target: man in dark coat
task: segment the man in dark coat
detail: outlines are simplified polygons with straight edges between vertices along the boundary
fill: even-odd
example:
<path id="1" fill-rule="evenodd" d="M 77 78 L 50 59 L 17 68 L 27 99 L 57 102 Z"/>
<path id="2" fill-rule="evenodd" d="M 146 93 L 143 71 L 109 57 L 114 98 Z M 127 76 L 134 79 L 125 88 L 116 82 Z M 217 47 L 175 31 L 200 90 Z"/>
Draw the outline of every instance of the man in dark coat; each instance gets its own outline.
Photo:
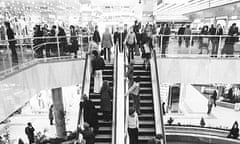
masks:
<path id="1" fill-rule="evenodd" d="M 97 110 L 95 108 L 94 103 L 90 100 L 88 98 L 86 95 L 86 93 L 83 97 L 83 102 L 81 102 L 81 106 L 84 110 L 84 121 L 88 123 L 91 126 L 89 127 L 93 127 L 95 135 L 97 133 L 98 129 L 98 121 Z"/>
<path id="2" fill-rule="evenodd" d="M 95 26 L 95 30 L 93 36 L 93 41 L 98 44 L 99 44 L 99 43 L 101 40 L 100 35 L 98 30 L 98 26 Z"/>
<path id="3" fill-rule="evenodd" d="M 53 111 L 53 105 L 51 105 L 49 111 L 49 115 L 50 125 L 53 125 L 53 118 L 54 120 Z"/>
<path id="4" fill-rule="evenodd" d="M 35 140 L 34 139 L 34 132 L 35 130 L 30 122 L 26 125 L 28 125 L 25 129 L 25 134 L 27 135 L 29 142 L 29 144 L 33 144 Z"/>
<path id="5" fill-rule="evenodd" d="M 11 49 L 12 57 L 12 61 L 13 65 L 17 65 L 18 63 L 18 58 L 16 50 L 16 45 L 15 47 L 16 43 L 15 37 L 14 34 L 15 36 L 14 32 L 10 26 L 10 23 L 8 22 L 3 23 L 5 24 L 7 30 L 7 34 L 9 45 L 10 51 Z"/>
<path id="6" fill-rule="evenodd" d="M 116 30 L 114 33 L 114 38 L 113 36 L 114 42 L 115 47 L 118 43 L 119 51 L 122 52 L 122 49 L 120 45 L 121 41 L 121 35 L 119 31 L 119 30 L 118 26 Z"/>
<path id="7" fill-rule="evenodd" d="M 184 25 L 183 25 L 179 28 L 178 33 L 178 37 L 179 35 L 178 40 L 179 47 L 181 47 L 183 39 L 184 38 L 180 35 L 184 35 L 185 31 Z"/>

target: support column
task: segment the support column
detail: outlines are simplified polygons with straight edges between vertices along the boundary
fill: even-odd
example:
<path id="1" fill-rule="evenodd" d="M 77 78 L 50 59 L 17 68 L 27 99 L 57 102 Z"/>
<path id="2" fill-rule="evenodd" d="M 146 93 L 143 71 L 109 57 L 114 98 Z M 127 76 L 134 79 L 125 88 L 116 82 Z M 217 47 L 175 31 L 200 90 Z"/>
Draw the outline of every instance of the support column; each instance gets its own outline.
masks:
<path id="1" fill-rule="evenodd" d="M 52 89 L 52 97 L 54 109 L 55 122 L 56 128 L 57 136 L 61 138 L 65 138 L 66 134 L 65 118 L 63 101 L 62 92 L 62 88 L 54 88 L 56 89 Z"/>

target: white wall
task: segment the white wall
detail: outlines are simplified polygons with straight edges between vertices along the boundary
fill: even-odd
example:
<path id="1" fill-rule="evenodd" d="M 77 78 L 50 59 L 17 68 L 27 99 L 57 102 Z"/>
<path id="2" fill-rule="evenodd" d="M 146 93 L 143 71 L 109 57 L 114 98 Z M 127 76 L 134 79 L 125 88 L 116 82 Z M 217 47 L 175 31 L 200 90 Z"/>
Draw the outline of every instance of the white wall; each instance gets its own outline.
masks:
<path id="1" fill-rule="evenodd" d="M 162 59 L 158 58 L 158 70 L 161 81 L 161 83 L 176 83 L 195 84 L 199 84 L 220 83 L 240 83 L 240 60 L 238 59 L 227 59 L 223 60 L 219 59 L 212 59 L 200 58 L 196 59 L 186 58 L 166 58 Z"/>
<path id="2" fill-rule="evenodd" d="M 33 96 L 41 90 L 52 88 L 67 86 L 72 85 L 81 84 L 82 82 L 85 60 L 80 60 L 78 61 L 73 61 L 54 63 L 49 63 L 39 64 L 9 77 L 1 81 L 0 82 L 0 99 L 1 97 L 0 106 L 0 121 L 4 120 L 9 115 L 20 107 L 26 102 Z"/>

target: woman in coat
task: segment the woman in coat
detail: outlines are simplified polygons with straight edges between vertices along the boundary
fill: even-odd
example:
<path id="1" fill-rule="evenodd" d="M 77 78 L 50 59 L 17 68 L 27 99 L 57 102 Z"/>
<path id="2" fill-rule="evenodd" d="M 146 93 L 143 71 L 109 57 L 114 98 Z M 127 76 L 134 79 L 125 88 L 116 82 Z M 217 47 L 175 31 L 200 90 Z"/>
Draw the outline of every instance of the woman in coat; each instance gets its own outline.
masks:
<path id="1" fill-rule="evenodd" d="M 110 32 L 109 33 L 109 28 L 106 28 L 104 33 L 103 34 L 102 39 L 102 43 L 101 45 L 104 51 L 104 57 L 105 61 L 107 58 L 110 64 L 111 58 L 110 60 L 111 56 L 111 49 L 113 45 L 112 36 Z M 108 55 L 108 59 L 107 57 Z"/>
<path id="2" fill-rule="evenodd" d="M 209 38 L 204 36 L 200 36 L 199 41 L 199 45 L 200 53 L 198 54 L 202 54 L 203 49 L 204 47 L 207 51 L 207 55 L 209 52 L 209 48 L 208 50 L 209 44 Z M 208 26 L 204 26 L 201 31 L 200 35 L 208 35 L 209 34 L 208 30 Z"/>
<path id="3" fill-rule="evenodd" d="M 112 100 L 112 90 L 111 90 L 107 81 L 105 81 L 104 80 L 103 85 L 101 89 L 101 104 L 100 102 L 102 113 L 103 111 L 103 116 L 105 120 L 109 120 L 111 119 L 112 109 L 111 98 Z"/>

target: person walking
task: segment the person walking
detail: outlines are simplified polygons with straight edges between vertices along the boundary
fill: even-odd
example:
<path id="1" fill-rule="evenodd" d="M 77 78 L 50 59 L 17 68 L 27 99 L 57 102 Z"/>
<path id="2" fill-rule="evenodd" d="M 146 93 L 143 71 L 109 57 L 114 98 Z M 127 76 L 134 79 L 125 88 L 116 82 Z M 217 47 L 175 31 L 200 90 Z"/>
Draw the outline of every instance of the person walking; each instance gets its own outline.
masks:
<path id="1" fill-rule="evenodd" d="M 95 108 L 94 103 L 90 100 L 89 99 L 85 93 L 83 96 L 83 102 L 80 103 L 80 106 L 83 110 L 84 121 L 88 123 L 94 130 L 93 130 L 95 134 L 98 132 L 98 119 L 97 110 Z"/>
<path id="2" fill-rule="evenodd" d="M 59 41 L 60 54 L 61 56 L 65 55 L 67 43 L 67 39 L 65 31 L 62 27 L 58 26 L 58 36 L 57 34 Z"/>
<path id="3" fill-rule="evenodd" d="M 212 97 L 213 96 L 210 96 L 208 102 L 208 110 L 207 114 L 209 115 L 211 113 L 212 109 L 212 108 L 214 101 Z"/>
<path id="4" fill-rule="evenodd" d="M 119 52 L 122 52 L 121 43 L 121 34 L 119 30 L 119 27 L 117 27 L 115 32 L 114 33 L 114 37 L 113 35 L 114 40 L 114 44 L 117 50 L 118 47 L 119 48 Z"/>
<path id="5" fill-rule="evenodd" d="M 131 27 L 129 32 L 127 36 L 126 37 L 125 42 L 124 42 L 128 49 L 128 62 L 131 62 L 129 61 L 134 60 L 134 49 L 137 41 L 136 36 L 133 30 L 133 27 Z"/>
<path id="6" fill-rule="evenodd" d="M 129 142 L 131 144 L 138 144 L 138 137 L 139 133 L 138 132 L 139 126 L 139 122 L 138 115 L 135 110 L 134 108 L 130 108 L 129 111 L 128 122 L 128 126 Z"/>
<path id="7" fill-rule="evenodd" d="M 29 142 L 29 144 L 33 144 L 35 142 L 34 137 L 34 132 L 35 130 L 30 122 L 26 125 L 28 126 L 25 128 L 25 134 L 27 135 Z"/>
<path id="8" fill-rule="evenodd" d="M 94 57 L 93 58 L 91 62 L 92 68 L 92 74 L 94 77 L 94 93 L 100 93 L 101 88 L 103 79 L 102 74 L 102 70 L 104 69 L 105 65 L 105 63 L 102 57 L 99 56 L 97 51 L 93 51 L 92 53 Z"/>
<path id="9" fill-rule="evenodd" d="M 71 44 L 71 48 L 70 52 L 73 52 L 74 53 L 74 57 L 77 58 L 78 45 L 77 34 L 74 26 L 72 24 L 70 27 L 70 33 L 71 37 L 70 40 Z"/>
<path id="10" fill-rule="evenodd" d="M 44 46 L 41 46 L 38 45 L 43 44 L 42 43 L 44 42 L 42 36 L 43 38 L 43 32 L 40 27 L 40 25 L 35 25 L 34 30 L 34 36 L 33 34 L 34 39 L 33 40 L 34 46 L 36 46 L 40 46 L 36 47 L 35 53 L 36 51 L 36 56 L 39 58 L 43 58 L 43 50 Z"/>
<path id="11" fill-rule="evenodd" d="M 169 42 L 169 37 L 171 33 L 171 31 L 168 24 L 165 24 L 163 28 L 161 28 L 160 33 L 161 34 L 163 35 L 162 42 L 162 54 L 164 58 L 166 54 L 166 50 L 168 46 Z"/>
<path id="12" fill-rule="evenodd" d="M 95 29 L 93 36 L 93 40 L 98 46 L 101 40 L 100 35 L 98 30 L 98 26 L 96 24 Z"/>
<path id="13" fill-rule="evenodd" d="M 141 114 L 140 109 L 140 98 L 139 94 L 140 90 L 140 77 L 136 77 L 136 78 L 132 86 L 130 87 L 125 95 L 126 96 L 130 95 L 130 96 L 133 100 L 133 105 L 135 109 L 139 116 Z"/>
<path id="14" fill-rule="evenodd" d="M 107 121 L 111 120 L 112 112 L 112 105 L 111 100 L 113 96 L 112 91 L 112 90 L 109 86 L 108 82 L 106 81 L 104 81 L 103 84 L 103 86 L 102 86 L 100 94 L 101 94 L 101 104 L 100 102 L 102 113 L 103 111 L 103 118 Z"/>
<path id="15" fill-rule="evenodd" d="M 109 28 L 106 28 L 104 34 L 103 32 L 102 41 L 102 46 L 101 44 L 103 51 L 104 49 L 104 59 L 106 60 L 108 59 L 109 64 L 111 61 L 111 49 L 113 45 L 112 38 L 112 36 L 110 32 L 109 33 Z"/>
<path id="16" fill-rule="evenodd" d="M 49 115 L 50 125 L 53 125 L 53 120 L 54 118 L 53 113 L 54 115 L 54 111 L 53 107 L 54 109 L 53 105 L 51 105 L 49 111 Z"/>
<path id="17" fill-rule="evenodd" d="M 213 103 L 216 108 L 217 93 L 217 91 L 215 89 L 212 96 L 213 99 Z"/>
<path id="18" fill-rule="evenodd" d="M 18 64 L 18 56 L 16 50 L 16 45 L 15 34 L 12 28 L 11 27 L 9 22 L 5 22 L 4 24 L 5 24 L 7 36 L 8 38 L 9 48 L 11 51 L 12 61 L 12 65 L 14 66 Z"/>

